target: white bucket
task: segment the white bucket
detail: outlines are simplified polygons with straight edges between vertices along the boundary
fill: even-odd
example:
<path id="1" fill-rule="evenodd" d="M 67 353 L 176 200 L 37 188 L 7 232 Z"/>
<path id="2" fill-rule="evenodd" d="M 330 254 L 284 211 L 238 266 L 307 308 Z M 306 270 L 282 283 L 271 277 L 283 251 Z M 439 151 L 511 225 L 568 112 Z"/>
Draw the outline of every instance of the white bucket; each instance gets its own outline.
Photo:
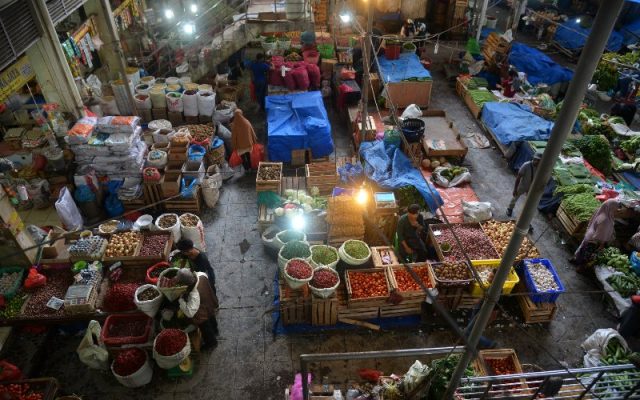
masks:
<path id="1" fill-rule="evenodd" d="M 141 94 L 148 95 L 151 87 L 147 84 L 142 83 L 137 85 L 136 84 L 135 91 L 137 94 Z"/>
<path id="2" fill-rule="evenodd" d="M 180 78 L 176 77 L 168 77 L 167 79 L 166 77 L 165 83 L 168 85 L 179 85 L 180 83 Z"/>
<path id="3" fill-rule="evenodd" d="M 201 91 L 213 91 L 213 89 L 212 85 L 206 84 L 202 84 L 198 85 L 198 90 Z"/>
<path id="4" fill-rule="evenodd" d="M 170 92 L 165 95 L 168 110 L 172 112 L 183 112 L 184 107 L 183 102 L 183 98 L 182 93 L 176 92 Z"/>
<path id="5" fill-rule="evenodd" d="M 141 84 L 146 84 L 150 86 L 148 87 L 152 87 L 155 83 L 155 77 L 151 76 L 145 76 L 140 79 Z"/>
<path id="6" fill-rule="evenodd" d="M 141 110 L 148 110 L 152 108 L 152 102 L 150 96 L 147 94 L 136 94 L 134 97 L 136 109 Z"/>
<path id="7" fill-rule="evenodd" d="M 101 101 L 101 105 L 103 113 L 106 115 L 120 115 L 120 113 L 114 96 L 103 96 Z"/>
<path id="8" fill-rule="evenodd" d="M 162 109 L 166 108 L 166 105 L 165 90 L 156 86 L 154 86 L 149 92 L 150 98 L 154 109 L 155 108 L 162 108 Z"/>
<path id="9" fill-rule="evenodd" d="M 134 87 L 140 83 L 140 71 L 138 67 L 128 67 L 126 69 L 127 77 L 132 83 Z"/>
<path id="10" fill-rule="evenodd" d="M 485 20 L 485 26 L 488 28 L 495 29 L 496 27 L 497 22 L 497 18 L 493 16 L 487 16 Z"/>
<path id="11" fill-rule="evenodd" d="M 184 116 L 198 116 L 198 99 L 197 92 L 193 90 L 186 90 L 183 94 L 183 100 Z"/>

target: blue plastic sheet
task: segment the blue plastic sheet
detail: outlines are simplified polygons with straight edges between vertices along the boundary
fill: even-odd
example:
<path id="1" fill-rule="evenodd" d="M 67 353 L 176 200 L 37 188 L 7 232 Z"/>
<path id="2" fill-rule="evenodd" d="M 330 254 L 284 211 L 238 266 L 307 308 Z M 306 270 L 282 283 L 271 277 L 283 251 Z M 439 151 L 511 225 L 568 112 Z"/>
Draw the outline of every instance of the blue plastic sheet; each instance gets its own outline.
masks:
<path id="1" fill-rule="evenodd" d="M 620 30 L 621 35 L 622 33 L 623 39 L 623 44 L 626 46 L 633 44 L 640 41 L 640 19 L 638 19 L 624 26 Z"/>
<path id="2" fill-rule="evenodd" d="M 519 72 L 525 72 L 530 83 L 534 85 L 541 83 L 552 85 L 556 83 L 570 81 L 573 76 L 573 71 L 560 65 L 555 62 L 545 54 L 538 50 L 527 46 L 521 43 L 513 42 L 509 57 L 509 62 L 516 67 Z"/>
<path id="3" fill-rule="evenodd" d="M 532 140 L 548 140 L 554 124 L 532 113 L 530 107 L 522 104 L 490 102 L 484 104 L 481 120 L 501 144 L 508 146 L 513 142 Z"/>
<path id="4" fill-rule="evenodd" d="M 401 53 L 399 59 L 395 60 L 388 60 L 383 56 L 379 57 L 380 73 L 385 82 L 390 83 L 400 82 L 414 78 L 421 80 L 431 80 L 431 73 L 421 64 L 418 56 L 414 53 Z"/>
<path id="5" fill-rule="evenodd" d="M 324 157 L 332 153 L 334 147 L 331 132 L 331 126 L 319 91 L 313 91 L 304 93 L 266 97 L 267 122 L 268 128 L 268 151 L 270 160 L 274 161 L 291 162 L 291 150 L 310 148 L 314 158 Z"/>
<path id="6" fill-rule="evenodd" d="M 432 213 L 435 213 L 439 206 L 444 203 L 437 191 L 431 184 L 427 184 L 421 172 L 414 168 L 407 156 L 395 146 L 390 146 L 386 149 L 383 141 L 376 141 L 374 142 L 363 142 L 360 147 L 360 155 L 365 162 L 364 169 L 366 176 L 373 180 L 383 189 L 397 189 L 407 186 L 414 186 L 423 196 Z"/>
<path id="7" fill-rule="evenodd" d="M 564 48 L 571 50 L 576 50 L 581 49 L 585 44 L 586 40 L 592 29 L 582 27 L 575 17 L 558 26 L 554 38 L 554 40 Z M 621 49 L 623 42 L 623 37 L 618 31 L 612 31 L 606 46 L 607 51 L 617 52 Z"/>
<path id="8" fill-rule="evenodd" d="M 628 171 L 626 172 L 622 172 L 622 174 L 625 180 L 632 186 L 638 190 L 640 190 L 640 174 L 639 174 L 635 172 Z"/>

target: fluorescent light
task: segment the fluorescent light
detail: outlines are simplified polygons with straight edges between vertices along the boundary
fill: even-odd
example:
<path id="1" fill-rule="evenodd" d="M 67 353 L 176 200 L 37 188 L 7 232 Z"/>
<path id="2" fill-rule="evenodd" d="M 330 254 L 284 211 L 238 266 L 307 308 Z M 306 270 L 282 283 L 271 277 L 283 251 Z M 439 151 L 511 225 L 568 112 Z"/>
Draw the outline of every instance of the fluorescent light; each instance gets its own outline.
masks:
<path id="1" fill-rule="evenodd" d="M 577 23 L 580 23 L 581 21 L 580 17 L 579 19 L 578 17 L 576 20 Z"/>
<path id="2" fill-rule="evenodd" d="M 190 11 L 195 14 L 198 10 L 198 8 L 197 4 L 193 3 L 190 7 Z"/>
<path id="3" fill-rule="evenodd" d="M 304 216 L 300 214 L 296 214 L 292 219 L 291 224 L 292 229 L 300 231 L 304 230 L 306 223 Z"/>
<path id="4" fill-rule="evenodd" d="M 183 29 L 186 34 L 193 34 L 195 31 L 195 26 L 192 22 L 188 22 L 184 25 Z"/>
<path id="5" fill-rule="evenodd" d="M 164 12 L 165 17 L 168 19 L 172 19 L 174 18 L 174 14 L 173 10 L 169 9 L 166 9 Z"/>
<path id="6" fill-rule="evenodd" d="M 351 15 L 347 13 L 342 13 L 344 14 L 340 14 L 340 18 L 343 23 L 349 23 L 351 20 Z"/>

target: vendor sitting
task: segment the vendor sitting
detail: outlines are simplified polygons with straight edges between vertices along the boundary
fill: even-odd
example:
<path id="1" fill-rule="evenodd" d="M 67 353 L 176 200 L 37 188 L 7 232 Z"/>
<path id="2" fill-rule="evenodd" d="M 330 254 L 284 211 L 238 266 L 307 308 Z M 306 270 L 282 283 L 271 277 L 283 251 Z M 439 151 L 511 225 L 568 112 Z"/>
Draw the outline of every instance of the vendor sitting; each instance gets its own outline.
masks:
<path id="1" fill-rule="evenodd" d="M 184 285 L 188 287 L 186 292 L 178 300 L 180 310 L 186 317 L 191 319 L 193 324 L 199 327 L 203 338 L 203 344 L 202 349 L 212 348 L 217 345 L 217 341 L 218 327 L 216 318 L 216 314 L 218 307 L 218 300 L 210 285 L 206 274 L 201 272 L 194 272 L 186 268 L 182 268 L 177 272 L 176 280 L 178 285 Z"/>
<path id="2" fill-rule="evenodd" d="M 402 215 L 399 219 L 397 227 L 397 232 L 400 255 L 403 261 L 410 257 L 415 262 L 421 262 L 427 260 L 429 254 L 422 238 L 426 232 L 424 218 L 419 212 L 420 208 L 418 204 L 413 204 L 408 207 L 406 214 Z"/>

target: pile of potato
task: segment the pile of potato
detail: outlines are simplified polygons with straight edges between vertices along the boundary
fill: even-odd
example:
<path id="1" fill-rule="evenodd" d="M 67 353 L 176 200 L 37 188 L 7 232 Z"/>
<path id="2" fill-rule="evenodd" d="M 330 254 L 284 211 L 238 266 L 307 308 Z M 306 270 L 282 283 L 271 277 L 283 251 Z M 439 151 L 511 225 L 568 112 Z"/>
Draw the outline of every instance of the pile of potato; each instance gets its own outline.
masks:
<path id="1" fill-rule="evenodd" d="M 109 241 L 105 254 L 106 257 L 110 258 L 128 256 L 133 256 L 141 240 L 141 236 L 139 232 L 125 232 L 112 235 Z"/>
<path id="2" fill-rule="evenodd" d="M 492 221 L 494 220 L 483 223 L 483 228 L 486 234 L 490 239 L 497 251 L 502 256 L 509 242 L 515 228 L 515 222 L 511 221 Z M 521 260 L 529 258 L 539 258 L 540 254 L 538 250 L 527 237 L 525 237 L 519 250 L 516 260 Z"/>

